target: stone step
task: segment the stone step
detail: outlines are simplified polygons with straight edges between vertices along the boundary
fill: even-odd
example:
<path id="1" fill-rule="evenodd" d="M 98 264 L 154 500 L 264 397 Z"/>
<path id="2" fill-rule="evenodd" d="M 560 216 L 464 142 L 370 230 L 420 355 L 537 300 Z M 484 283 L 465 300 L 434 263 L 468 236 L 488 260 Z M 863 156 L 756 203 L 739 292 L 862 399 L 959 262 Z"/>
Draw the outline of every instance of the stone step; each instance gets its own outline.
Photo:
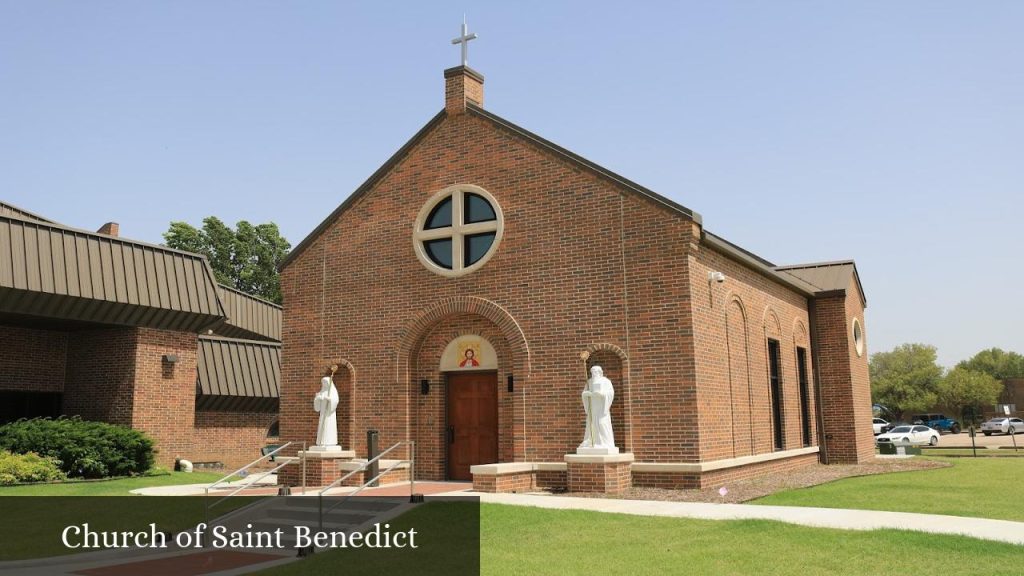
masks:
<path id="1" fill-rule="evenodd" d="M 341 504 L 335 510 L 341 510 L 379 513 L 390 510 L 405 503 L 401 498 L 382 499 L 369 497 L 353 497 Z M 289 497 L 284 500 L 285 506 L 294 508 L 319 509 L 319 497 Z M 344 495 L 339 496 L 324 497 L 324 507 L 327 508 L 337 503 Z"/>
<path id="2" fill-rule="evenodd" d="M 275 507 L 265 511 L 265 518 L 270 519 L 286 519 L 310 521 L 318 521 L 319 515 L 319 510 L 315 508 Z M 357 524 L 373 519 L 379 511 L 356 511 L 346 510 L 345 503 L 337 508 L 325 514 L 325 519 L 329 519 L 333 522 L 349 522 Z M 325 501 L 325 510 L 330 505 Z"/>

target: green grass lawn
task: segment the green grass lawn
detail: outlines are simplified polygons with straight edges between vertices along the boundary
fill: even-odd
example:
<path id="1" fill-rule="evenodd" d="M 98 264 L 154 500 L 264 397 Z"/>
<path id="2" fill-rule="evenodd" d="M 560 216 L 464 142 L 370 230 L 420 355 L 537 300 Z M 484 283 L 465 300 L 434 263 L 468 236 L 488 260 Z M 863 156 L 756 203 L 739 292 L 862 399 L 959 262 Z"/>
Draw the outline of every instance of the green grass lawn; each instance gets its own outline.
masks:
<path id="1" fill-rule="evenodd" d="M 637 516 L 580 511 L 494 505 L 483 505 L 481 513 L 481 573 L 488 575 L 522 575 L 687 574 L 795 576 L 920 573 L 921 565 L 940 566 L 945 574 L 1005 574 L 1024 557 L 1023 547 L 952 536 L 939 536 L 889 530 L 864 532 L 818 529 L 766 521 L 711 521 Z M 351 565 L 336 550 L 261 573 L 266 576 L 350 574 Z M 378 555 L 379 562 L 368 567 L 380 573 L 433 573 L 430 556 L 409 555 L 390 564 L 390 555 Z M 414 572 L 403 571 L 417 566 Z"/>
<path id="2" fill-rule="evenodd" d="M 144 497 L 131 494 L 130 490 L 143 487 L 211 483 L 219 479 L 223 474 L 208 472 L 186 473 L 175 473 L 100 481 L 69 481 L 63 483 L 0 487 L 0 496 L 12 496 L 1 501 L 4 522 L 0 523 L 0 561 L 70 554 L 79 551 L 66 549 L 60 541 L 60 534 L 65 526 L 87 522 L 96 530 L 140 530 L 155 522 L 160 530 L 181 530 L 204 520 L 206 516 L 206 503 L 203 497 Z M 221 514 L 246 503 L 246 498 L 233 498 L 214 510 Z"/>
<path id="3" fill-rule="evenodd" d="M 754 504 L 901 511 L 1024 521 L 1024 459 L 1001 458 L 943 458 L 942 461 L 952 463 L 951 467 L 937 469 L 849 478 L 812 487 L 781 492 L 749 502 Z"/>
<path id="4" fill-rule="evenodd" d="M 68 481 L 60 483 L 0 487 L 0 496 L 131 496 L 130 490 L 146 487 L 206 483 L 213 483 L 224 475 L 218 472 L 196 472 L 192 473 L 172 472 L 167 474 L 95 481 Z"/>
<path id="5" fill-rule="evenodd" d="M 973 457 L 974 452 L 969 448 L 933 449 L 926 448 L 922 450 L 922 455 L 929 456 L 969 456 Z M 1024 458 L 1024 449 L 1018 451 L 1002 449 L 993 449 L 979 448 L 977 451 L 979 457 L 1017 457 Z"/>

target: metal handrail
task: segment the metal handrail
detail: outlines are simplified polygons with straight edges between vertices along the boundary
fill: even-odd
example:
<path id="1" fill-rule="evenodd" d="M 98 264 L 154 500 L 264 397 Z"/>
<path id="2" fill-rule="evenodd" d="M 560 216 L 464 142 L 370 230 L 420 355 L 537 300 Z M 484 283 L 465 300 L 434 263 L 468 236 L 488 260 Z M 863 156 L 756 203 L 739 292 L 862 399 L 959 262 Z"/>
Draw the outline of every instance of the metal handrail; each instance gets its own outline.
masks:
<path id="1" fill-rule="evenodd" d="M 403 444 L 409 443 L 412 441 L 401 441 L 383 451 L 373 458 L 362 463 L 360 467 L 337 479 L 319 491 L 318 495 L 321 496 L 326 492 L 336 487 L 341 483 L 357 473 L 362 471 L 370 464 L 378 460 L 391 451 Z"/>
<path id="2" fill-rule="evenodd" d="M 410 464 L 410 498 L 415 492 L 415 441 L 400 441 L 382 452 L 373 458 L 363 463 L 359 467 L 333 482 L 318 493 L 319 529 L 323 529 L 325 513 L 329 513 L 368 486 L 403 464 Z M 357 473 L 366 470 L 369 465 L 402 444 L 408 444 L 410 448 L 410 458 L 396 462 L 370 479 L 365 481 L 353 491 L 346 494 L 325 512 L 323 508 L 323 497 L 326 492 L 332 489 L 345 480 Z"/>
<path id="3" fill-rule="evenodd" d="M 207 492 L 228 479 L 269 457 L 273 456 L 278 452 L 295 442 L 291 441 L 280 446 L 274 450 L 262 456 L 256 460 L 242 467 L 227 475 L 206 487 Z"/>
<path id="4" fill-rule="evenodd" d="M 223 483 L 228 479 L 257 464 L 268 458 L 271 458 L 279 452 L 295 442 L 290 441 L 280 446 L 274 450 L 264 455 L 245 466 L 238 469 L 215 482 L 205 487 L 205 495 L 204 500 L 205 508 L 204 519 L 208 529 L 210 525 L 210 510 L 229 498 L 235 495 L 239 492 L 250 487 L 258 481 L 272 473 L 291 463 L 291 461 L 286 461 L 269 471 L 256 477 L 248 482 L 241 485 L 240 487 L 211 505 L 209 502 L 210 490 Z"/>

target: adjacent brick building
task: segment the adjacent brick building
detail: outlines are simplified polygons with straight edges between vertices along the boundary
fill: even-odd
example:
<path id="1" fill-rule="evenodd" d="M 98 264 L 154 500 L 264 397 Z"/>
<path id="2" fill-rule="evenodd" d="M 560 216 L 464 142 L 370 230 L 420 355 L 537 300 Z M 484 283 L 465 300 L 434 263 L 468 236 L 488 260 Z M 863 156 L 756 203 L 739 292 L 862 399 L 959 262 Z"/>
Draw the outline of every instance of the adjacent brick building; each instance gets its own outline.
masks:
<path id="1" fill-rule="evenodd" d="M 445 107 L 294 250 L 282 268 L 284 303 L 281 439 L 312 442 L 318 419 L 310 404 L 329 365 L 339 365 L 339 437 L 344 448 L 366 456 L 366 430 L 378 430 L 383 448 L 402 441 L 416 441 L 416 477 L 423 479 L 467 478 L 471 465 L 518 463 L 486 470 L 517 477 L 477 479 L 489 489 L 567 483 L 563 456 L 574 451 L 584 431 L 580 397 L 586 371 L 579 353 L 590 351 L 590 364 L 601 364 L 617 389 L 612 411 L 617 445 L 635 457 L 629 468 L 633 484 L 683 487 L 779 471 L 816 462 L 860 462 L 873 456 L 864 312 L 866 301 L 855 266 L 850 261 L 786 267 L 777 266 L 707 231 L 699 214 L 580 157 L 483 109 L 483 76 L 465 66 L 445 71 Z"/>
<path id="2" fill-rule="evenodd" d="M 109 223 L 96 232 L 73 229 L 24 210 L 0 202 L 0 423 L 26 417 L 72 415 L 124 425 L 145 431 L 156 441 L 158 464 L 171 467 L 178 456 L 196 462 L 240 466 L 258 458 L 270 432 L 276 435 L 280 349 L 280 307 L 218 284 L 204 257 L 120 238 L 117 224 Z"/>

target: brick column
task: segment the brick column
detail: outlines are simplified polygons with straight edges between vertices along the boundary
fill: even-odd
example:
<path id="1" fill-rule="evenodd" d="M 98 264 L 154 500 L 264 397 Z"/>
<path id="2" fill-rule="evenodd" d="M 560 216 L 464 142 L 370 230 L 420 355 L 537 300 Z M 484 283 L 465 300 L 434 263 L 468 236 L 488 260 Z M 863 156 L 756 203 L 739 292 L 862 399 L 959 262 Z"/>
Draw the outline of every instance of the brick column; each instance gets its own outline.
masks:
<path id="1" fill-rule="evenodd" d="M 625 453 L 612 455 L 583 455 L 571 454 L 564 456 L 567 464 L 567 487 L 570 492 L 595 492 L 613 494 L 621 493 L 631 486 L 631 467 L 634 457 L 632 453 Z"/>

